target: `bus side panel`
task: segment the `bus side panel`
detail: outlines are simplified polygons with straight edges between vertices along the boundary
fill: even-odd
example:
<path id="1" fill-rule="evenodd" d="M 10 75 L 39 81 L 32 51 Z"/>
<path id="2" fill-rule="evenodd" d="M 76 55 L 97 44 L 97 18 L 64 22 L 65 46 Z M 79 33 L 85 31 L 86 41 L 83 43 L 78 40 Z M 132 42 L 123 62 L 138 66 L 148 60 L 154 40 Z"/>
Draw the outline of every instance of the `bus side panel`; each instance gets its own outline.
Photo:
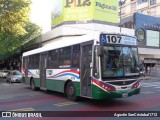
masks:
<path id="1" fill-rule="evenodd" d="M 46 82 L 46 88 L 49 90 L 51 90 L 59 92 L 64 92 L 64 87 L 65 81 L 57 80 L 51 79 L 47 79 Z"/>
<path id="2" fill-rule="evenodd" d="M 114 98 L 122 98 L 123 96 L 123 94 L 127 94 L 129 96 L 135 95 L 140 93 L 140 88 L 133 89 L 121 91 L 113 91 L 109 92 L 105 90 L 104 89 L 99 87 L 95 85 L 92 85 L 92 92 L 93 90 L 92 94 L 92 98 L 95 99 L 99 99 Z"/>
<path id="3" fill-rule="evenodd" d="M 40 81 L 39 74 L 39 70 L 37 69 L 28 69 L 28 76 L 26 76 L 25 81 L 26 84 L 30 85 L 31 80 L 30 82 L 31 78 L 33 78 L 35 85 L 35 87 L 40 87 Z"/>
<path id="4" fill-rule="evenodd" d="M 35 86 L 36 87 L 40 87 L 40 78 L 34 78 Z"/>
<path id="5" fill-rule="evenodd" d="M 46 72 L 46 88 L 49 90 L 51 90 L 59 92 L 64 92 L 65 90 L 64 91 L 65 84 L 67 80 L 71 80 L 73 82 L 76 89 L 76 95 L 79 95 L 80 93 L 79 87 L 80 85 L 80 78 L 79 69 L 77 68 L 75 69 L 47 69 Z"/>
<path id="6" fill-rule="evenodd" d="M 49 90 L 51 90 L 64 93 L 65 89 L 64 91 L 64 88 L 66 81 L 62 80 L 48 79 L 47 78 L 46 88 Z M 75 87 L 76 91 L 76 95 L 79 96 L 80 96 L 80 83 L 78 82 L 74 82 L 72 81 Z"/>
<path id="7" fill-rule="evenodd" d="M 35 87 L 40 87 L 40 79 L 39 78 L 35 78 L 33 77 L 35 83 Z M 25 84 L 30 85 L 30 84 L 31 80 L 30 82 L 31 78 L 32 77 L 25 77 Z"/>
<path id="8" fill-rule="evenodd" d="M 73 82 L 76 90 L 76 96 L 80 96 L 80 82 Z"/>

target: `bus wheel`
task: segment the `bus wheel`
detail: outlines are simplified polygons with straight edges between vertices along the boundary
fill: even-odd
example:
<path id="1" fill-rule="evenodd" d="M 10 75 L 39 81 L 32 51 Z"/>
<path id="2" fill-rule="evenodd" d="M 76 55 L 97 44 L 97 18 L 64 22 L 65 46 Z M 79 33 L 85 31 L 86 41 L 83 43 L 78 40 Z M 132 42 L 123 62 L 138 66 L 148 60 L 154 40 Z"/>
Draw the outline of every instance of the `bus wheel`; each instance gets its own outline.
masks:
<path id="1" fill-rule="evenodd" d="M 34 86 L 36 85 L 35 84 L 34 79 L 31 79 L 31 84 L 30 84 L 33 91 L 35 91 L 39 90 L 39 88 Z"/>
<path id="2" fill-rule="evenodd" d="M 75 88 L 73 83 L 72 82 L 68 82 L 66 89 L 66 92 L 67 98 L 73 101 L 76 101 L 77 99 Z"/>

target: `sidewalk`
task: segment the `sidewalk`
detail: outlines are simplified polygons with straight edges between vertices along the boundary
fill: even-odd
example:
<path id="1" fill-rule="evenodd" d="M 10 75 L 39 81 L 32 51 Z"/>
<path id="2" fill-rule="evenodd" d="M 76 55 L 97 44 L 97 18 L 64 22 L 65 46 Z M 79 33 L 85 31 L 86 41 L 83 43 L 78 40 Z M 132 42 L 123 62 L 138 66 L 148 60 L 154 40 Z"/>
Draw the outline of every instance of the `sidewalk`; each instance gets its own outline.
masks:
<path id="1" fill-rule="evenodd" d="M 160 80 L 160 78 L 148 76 L 143 77 L 145 76 L 141 76 L 140 79 L 143 80 Z"/>

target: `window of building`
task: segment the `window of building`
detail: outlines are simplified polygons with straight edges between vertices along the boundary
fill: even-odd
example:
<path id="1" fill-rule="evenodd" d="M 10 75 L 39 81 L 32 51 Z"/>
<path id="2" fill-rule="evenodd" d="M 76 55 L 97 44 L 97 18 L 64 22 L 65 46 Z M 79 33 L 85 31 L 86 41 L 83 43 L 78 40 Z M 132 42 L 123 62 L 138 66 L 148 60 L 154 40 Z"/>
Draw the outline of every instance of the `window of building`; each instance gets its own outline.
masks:
<path id="1" fill-rule="evenodd" d="M 152 8 L 150 10 L 150 15 L 152 16 L 156 16 L 156 7 Z"/>
<path id="2" fill-rule="evenodd" d="M 48 58 L 48 67 L 49 69 L 53 69 L 58 67 L 58 50 L 51 50 L 53 51 L 49 51 Z"/>
<path id="3" fill-rule="evenodd" d="M 157 2 L 157 0 L 150 0 L 150 5 L 156 4 Z"/>
<path id="4" fill-rule="evenodd" d="M 160 36 L 159 31 L 147 30 L 146 33 L 147 34 L 146 37 L 146 41 L 147 41 L 146 45 L 148 46 L 155 47 L 159 47 L 160 43 L 159 40 L 160 42 Z"/>
<path id="5" fill-rule="evenodd" d="M 131 6 L 131 12 L 137 11 L 136 10 L 136 3 L 132 3 Z"/>
<path id="6" fill-rule="evenodd" d="M 59 68 L 71 67 L 71 47 L 67 47 L 59 49 Z"/>
<path id="7" fill-rule="evenodd" d="M 138 6 L 140 4 L 142 4 L 149 1 L 145 0 L 138 0 L 137 2 Z"/>
<path id="8" fill-rule="evenodd" d="M 124 7 L 125 8 L 121 8 L 121 15 L 125 14 L 126 12 L 126 8 Z"/>

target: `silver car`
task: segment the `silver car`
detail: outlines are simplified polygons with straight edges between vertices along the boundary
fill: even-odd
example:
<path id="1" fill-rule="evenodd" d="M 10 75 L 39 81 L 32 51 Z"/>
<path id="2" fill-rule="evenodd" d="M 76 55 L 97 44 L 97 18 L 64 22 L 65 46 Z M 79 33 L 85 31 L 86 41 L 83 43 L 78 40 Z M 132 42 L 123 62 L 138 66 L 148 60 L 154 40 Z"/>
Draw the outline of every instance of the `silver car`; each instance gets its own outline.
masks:
<path id="1" fill-rule="evenodd" d="M 10 71 L 7 76 L 7 82 L 22 82 L 22 77 L 23 77 L 22 73 L 16 70 L 12 70 L 14 71 Z"/>
<path id="2" fill-rule="evenodd" d="M 5 78 L 7 77 L 9 70 L 1 70 L 0 73 L 0 77 Z"/>

